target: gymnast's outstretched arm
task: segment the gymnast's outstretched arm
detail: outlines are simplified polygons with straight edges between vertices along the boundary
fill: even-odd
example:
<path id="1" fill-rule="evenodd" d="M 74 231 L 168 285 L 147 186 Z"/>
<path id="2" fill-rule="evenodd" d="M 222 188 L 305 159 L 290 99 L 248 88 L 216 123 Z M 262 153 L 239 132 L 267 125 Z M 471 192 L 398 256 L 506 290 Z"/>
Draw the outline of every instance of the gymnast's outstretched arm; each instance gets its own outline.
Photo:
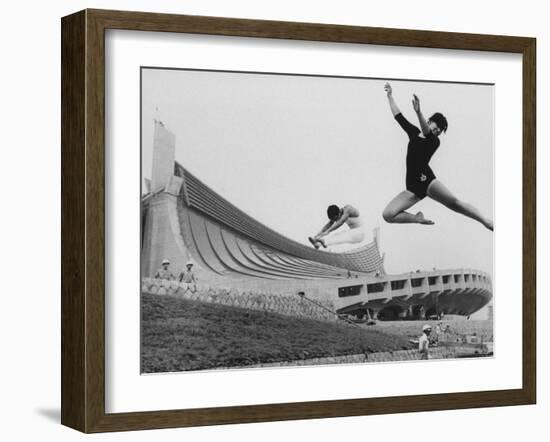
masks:
<path id="1" fill-rule="evenodd" d="M 385 92 L 386 91 L 391 111 L 394 117 L 400 113 L 402 113 L 401 112 L 395 101 L 393 97 L 392 88 L 390 84 L 386 83 L 384 87 Z"/>
<path id="2" fill-rule="evenodd" d="M 412 101 L 413 107 L 417 115 L 419 122 L 421 130 L 424 136 L 428 136 L 432 133 L 425 118 L 422 113 L 421 109 L 420 108 L 420 101 L 418 97 L 414 94 L 413 95 L 413 99 Z"/>
<path id="3" fill-rule="evenodd" d="M 345 207 L 341 216 L 336 221 L 332 222 L 330 226 L 323 232 L 316 237 L 322 237 L 327 235 L 333 231 L 334 231 L 343 225 L 350 216 L 350 210 L 346 207 Z"/>

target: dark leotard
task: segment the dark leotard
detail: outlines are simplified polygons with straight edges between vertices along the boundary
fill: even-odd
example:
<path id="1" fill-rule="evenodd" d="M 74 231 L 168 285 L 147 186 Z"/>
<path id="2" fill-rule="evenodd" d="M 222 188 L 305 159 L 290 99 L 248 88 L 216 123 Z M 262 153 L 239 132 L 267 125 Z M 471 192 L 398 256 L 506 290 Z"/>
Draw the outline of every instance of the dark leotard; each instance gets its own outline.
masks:
<path id="1" fill-rule="evenodd" d="M 421 130 L 412 124 L 400 113 L 395 116 L 396 120 L 409 136 L 409 140 L 406 161 L 407 170 L 406 177 L 406 189 L 412 192 L 421 199 L 425 197 L 427 193 L 428 186 L 436 177 L 432 170 L 429 166 L 429 162 L 440 145 L 440 139 L 430 132 L 425 138 L 420 136 Z"/>

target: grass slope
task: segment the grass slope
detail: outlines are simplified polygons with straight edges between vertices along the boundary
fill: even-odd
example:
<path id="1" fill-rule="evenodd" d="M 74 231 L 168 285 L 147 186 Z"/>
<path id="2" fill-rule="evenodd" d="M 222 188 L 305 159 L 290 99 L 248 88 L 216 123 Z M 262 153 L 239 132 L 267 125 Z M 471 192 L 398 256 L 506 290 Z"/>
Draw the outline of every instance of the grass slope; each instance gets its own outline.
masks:
<path id="1" fill-rule="evenodd" d="M 397 350 L 412 348 L 406 339 L 375 330 L 358 328 L 340 323 L 332 323 L 244 309 L 181 299 L 173 297 L 142 294 L 142 332 L 141 363 L 142 373 L 195 370 L 248 365 L 261 363 Z"/>

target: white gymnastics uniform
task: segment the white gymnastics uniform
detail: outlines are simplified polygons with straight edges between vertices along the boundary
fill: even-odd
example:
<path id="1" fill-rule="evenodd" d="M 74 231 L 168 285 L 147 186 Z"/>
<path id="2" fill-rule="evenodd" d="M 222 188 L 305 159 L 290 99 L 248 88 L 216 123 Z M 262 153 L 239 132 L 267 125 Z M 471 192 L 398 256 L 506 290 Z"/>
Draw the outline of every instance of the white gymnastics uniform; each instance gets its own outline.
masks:
<path id="1" fill-rule="evenodd" d="M 361 217 L 348 217 L 345 223 L 349 226 L 349 230 L 340 231 L 336 231 L 332 232 L 323 238 L 327 247 L 334 245 L 349 243 L 353 244 L 363 242 L 365 235 L 363 223 Z"/>

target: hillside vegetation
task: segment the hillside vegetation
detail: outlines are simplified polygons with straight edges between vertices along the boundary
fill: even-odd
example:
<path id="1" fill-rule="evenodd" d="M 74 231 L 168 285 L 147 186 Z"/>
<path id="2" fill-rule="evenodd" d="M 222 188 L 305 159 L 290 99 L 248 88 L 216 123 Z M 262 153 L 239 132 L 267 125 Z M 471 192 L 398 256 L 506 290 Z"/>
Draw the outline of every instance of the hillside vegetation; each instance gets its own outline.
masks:
<path id="1" fill-rule="evenodd" d="M 209 369 L 221 367 L 231 367 L 274 362 L 408 349 L 411 345 L 406 338 L 386 333 L 375 329 L 354 327 L 344 323 L 313 320 L 202 302 L 167 296 L 142 294 L 142 325 L 141 368 L 143 373 L 152 373 Z"/>

